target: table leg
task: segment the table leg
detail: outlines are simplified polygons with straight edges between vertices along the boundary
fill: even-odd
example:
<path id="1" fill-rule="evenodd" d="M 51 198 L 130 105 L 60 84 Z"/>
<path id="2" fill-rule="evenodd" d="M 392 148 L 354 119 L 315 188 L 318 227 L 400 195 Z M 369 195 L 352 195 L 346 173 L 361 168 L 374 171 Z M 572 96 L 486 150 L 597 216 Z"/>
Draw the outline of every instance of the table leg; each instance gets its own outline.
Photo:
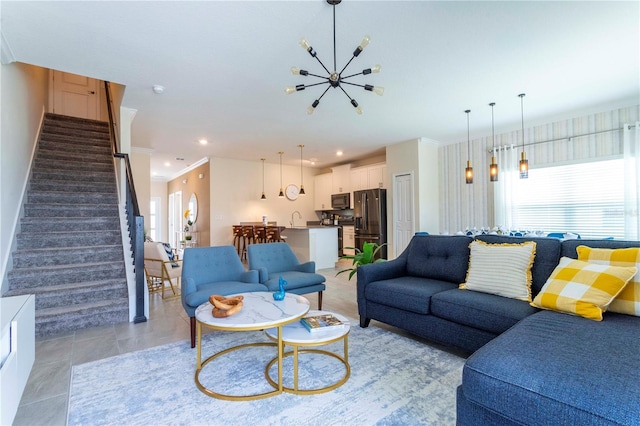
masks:
<path id="1" fill-rule="evenodd" d="M 294 351 L 293 357 L 294 367 L 294 390 L 298 392 L 298 346 L 294 344 L 293 349 L 293 353 Z"/>
<path id="2" fill-rule="evenodd" d="M 283 347 L 282 326 L 277 326 L 278 332 L 278 390 L 283 393 L 283 354 L 284 350 Z"/>
<path id="3" fill-rule="evenodd" d="M 348 333 L 344 338 L 344 359 L 346 364 L 348 364 Z"/>
<path id="4" fill-rule="evenodd" d="M 197 362 L 196 369 L 199 370 L 202 368 L 201 363 L 201 352 L 202 332 L 202 328 L 201 324 L 198 320 L 196 323 L 196 330 L 197 336 L 196 334 L 197 348 Z"/>

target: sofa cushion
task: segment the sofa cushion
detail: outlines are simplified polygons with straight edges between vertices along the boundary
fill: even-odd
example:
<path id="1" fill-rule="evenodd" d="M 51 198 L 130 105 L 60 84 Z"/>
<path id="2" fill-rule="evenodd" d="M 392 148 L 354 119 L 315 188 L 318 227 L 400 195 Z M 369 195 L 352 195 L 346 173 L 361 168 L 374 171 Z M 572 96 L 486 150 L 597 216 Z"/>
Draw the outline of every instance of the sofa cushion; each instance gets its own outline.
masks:
<path id="1" fill-rule="evenodd" d="M 437 317 L 493 333 L 499 334 L 505 331 L 522 319 L 539 311 L 531 306 L 527 302 L 484 293 L 455 289 L 438 293 L 431 297 L 431 313 Z"/>
<path id="2" fill-rule="evenodd" d="M 640 318 L 621 314 L 608 314 L 603 322 L 598 322 L 548 311 L 542 311 L 524 319 L 515 326 L 485 345 L 468 358 L 463 369 L 462 387 L 465 396 L 471 401 L 510 419 L 516 419 L 521 424 L 541 425 L 562 424 L 584 425 L 619 424 L 638 424 L 640 393 L 640 339 L 638 333 Z"/>
<path id="3" fill-rule="evenodd" d="M 603 313 L 612 301 L 622 290 L 638 270 L 634 267 L 620 267 L 591 263 L 563 257 L 545 285 L 531 304 L 537 307 L 578 315 L 601 322 Z"/>
<path id="4" fill-rule="evenodd" d="M 533 266 L 531 270 L 532 276 L 532 280 L 531 289 L 533 298 L 538 293 L 550 275 L 557 265 L 560 259 L 561 243 L 558 239 L 552 238 L 542 238 L 514 237 L 495 235 L 477 235 L 475 239 L 489 243 L 518 243 L 526 241 L 532 241 L 536 242 L 536 254 Z"/>
<path id="5" fill-rule="evenodd" d="M 640 248 L 635 247 L 614 249 L 593 248 L 585 246 L 577 246 L 578 260 L 607 265 L 634 267 L 640 272 Z M 640 273 L 636 273 L 632 279 L 612 302 L 607 311 L 627 314 L 631 315 L 640 316 Z"/>
<path id="6" fill-rule="evenodd" d="M 393 279 L 371 282 L 365 289 L 365 296 L 367 300 L 376 303 L 421 314 L 430 314 L 430 303 L 433 295 L 446 290 L 455 289 L 457 285 L 449 282 L 425 278 L 420 278 L 408 276 Z"/>
<path id="7" fill-rule="evenodd" d="M 451 282 L 459 284 L 464 281 L 468 265 L 469 253 L 469 245 L 474 239 L 464 236 L 454 236 L 428 235 L 412 238 L 410 245 L 407 250 L 406 273 L 411 276 Z"/>
<path id="8" fill-rule="evenodd" d="M 536 243 L 531 241 L 514 244 L 507 243 L 499 244 L 491 244 L 478 240 L 470 243 L 470 254 L 468 271 L 465 282 L 460 285 L 460 289 L 465 289 L 488 293 L 524 301 L 531 302 L 531 272 L 536 250 Z"/>
<path id="9" fill-rule="evenodd" d="M 285 291 L 309 286 L 317 284 L 321 284 L 325 282 L 325 277 L 319 274 L 294 271 L 284 271 L 286 272 L 273 273 L 269 274 L 269 279 L 264 284 L 268 289 L 270 291 L 279 291 L 279 278 L 282 277 L 286 282 L 285 287 Z"/>

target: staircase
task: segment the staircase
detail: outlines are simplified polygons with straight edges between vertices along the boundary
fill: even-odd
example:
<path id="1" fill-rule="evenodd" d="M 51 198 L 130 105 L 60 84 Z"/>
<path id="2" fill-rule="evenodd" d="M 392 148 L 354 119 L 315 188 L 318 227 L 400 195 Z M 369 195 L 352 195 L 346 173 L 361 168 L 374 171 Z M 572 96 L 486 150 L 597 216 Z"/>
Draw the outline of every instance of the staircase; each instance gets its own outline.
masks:
<path id="1" fill-rule="evenodd" d="M 9 290 L 4 296 L 36 294 L 36 336 L 47 336 L 90 327 L 129 321 L 129 303 L 121 234 L 117 189 L 107 123 L 52 114 L 46 114 L 35 157 L 24 207 L 24 214 L 17 237 L 17 248 L 13 253 L 13 269 L 8 273 Z"/>

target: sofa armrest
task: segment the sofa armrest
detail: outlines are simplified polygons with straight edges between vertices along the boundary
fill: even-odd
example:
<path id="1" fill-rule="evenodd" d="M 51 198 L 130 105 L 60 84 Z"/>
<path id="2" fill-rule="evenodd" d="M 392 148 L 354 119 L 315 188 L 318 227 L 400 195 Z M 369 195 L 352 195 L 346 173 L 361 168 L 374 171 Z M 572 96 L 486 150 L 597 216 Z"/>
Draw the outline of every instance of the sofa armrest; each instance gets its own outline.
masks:
<path id="1" fill-rule="evenodd" d="M 250 270 L 240 274 L 240 281 L 244 283 L 258 283 L 259 281 L 259 272 L 256 270 Z"/>
<path id="2" fill-rule="evenodd" d="M 315 273 L 316 271 L 315 261 L 310 261 L 298 265 L 293 268 L 293 270 L 300 272 L 309 273 Z"/>
<path id="3" fill-rule="evenodd" d="M 406 275 L 406 256 L 402 256 L 390 261 L 374 263 L 360 266 L 357 269 L 357 301 L 361 324 L 361 326 L 367 326 L 362 324 L 368 324 L 365 293 L 365 289 L 368 284 L 377 281 L 401 277 Z"/>

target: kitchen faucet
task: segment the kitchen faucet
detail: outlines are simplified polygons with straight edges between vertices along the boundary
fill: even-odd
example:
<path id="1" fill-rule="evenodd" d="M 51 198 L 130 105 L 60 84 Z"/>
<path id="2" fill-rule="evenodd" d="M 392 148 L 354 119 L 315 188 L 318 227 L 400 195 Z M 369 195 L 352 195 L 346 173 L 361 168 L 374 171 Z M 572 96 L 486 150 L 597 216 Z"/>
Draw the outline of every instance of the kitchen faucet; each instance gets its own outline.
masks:
<path id="1" fill-rule="evenodd" d="M 296 211 L 293 212 L 291 216 L 291 220 L 290 223 L 291 227 L 294 227 L 294 216 L 297 212 L 299 219 L 302 219 L 302 216 L 300 212 L 296 210 Z"/>

